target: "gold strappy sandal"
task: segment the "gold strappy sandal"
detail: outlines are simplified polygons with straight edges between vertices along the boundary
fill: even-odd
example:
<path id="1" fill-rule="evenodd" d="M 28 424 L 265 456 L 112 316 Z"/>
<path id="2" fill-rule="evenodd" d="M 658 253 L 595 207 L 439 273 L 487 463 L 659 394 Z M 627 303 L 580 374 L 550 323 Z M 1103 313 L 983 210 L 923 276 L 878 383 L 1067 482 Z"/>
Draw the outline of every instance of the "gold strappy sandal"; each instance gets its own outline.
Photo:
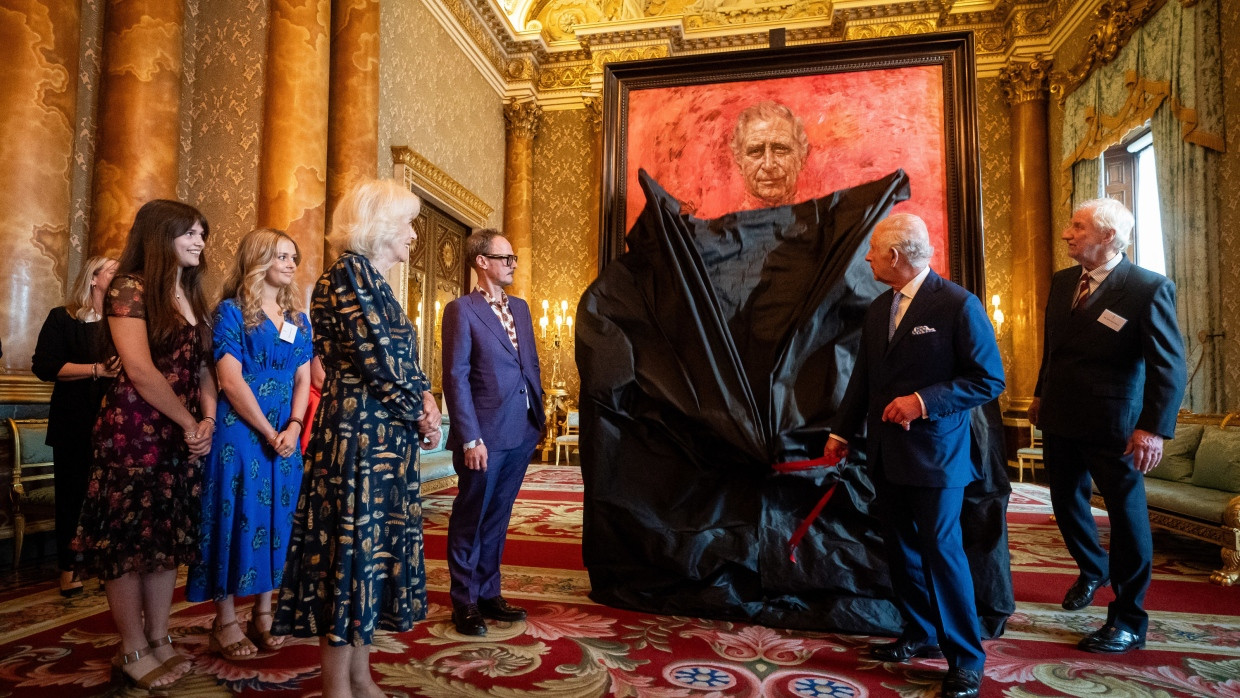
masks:
<path id="1" fill-rule="evenodd" d="M 186 665 L 183 673 L 187 673 L 192 667 L 192 662 L 190 658 L 177 653 L 163 662 L 163 666 L 171 673 L 180 669 L 182 665 Z M 171 635 L 167 635 L 162 638 L 150 640 L 150 649 L 153 650 L 166 645 L 171 645 L 173 642 Z"/>
<path id="2" fill-rule="evenodd" d="M 219 626 L 218 621 L 213 626 L 209 638 L 209 651 L 230 660 L 239 661 L 251 660 L 258 656 L 258 649 L 247 636 L 242 639 L 225 646 L 219 641 L 218 633 L 225 628 L 232 626 L 239 626 L 236 620 Z M 247 648 L 253 651 L 247 654 L 242 652 Z"/>
<path id="3" fill-rule="evenodd" d="M 135 678 L 124 670 L 124 666 L 135 663 L 144 657 L 150 654 L 150 648 L 146 647 L 129 653 L 121 653 L 113 657 L 111 661 L 114 675 L 119 674 L 122 680 L 130 686 L 153 693 L 166 692 L 168 686 L 161 686 L 155 687 L 151 685 L 169 673 L 169 669 L 163 665 L 157 666 L 139 678 Z"/>
<path id="4" fill-rule="evenodd" d="M 277 636 L 272 634 L 270 630 L 260 630 L 255 617 L 265 616 L 274 619 L 273 613 L 269 611 L 253 611 L 247 625 L 246 634 L 261 650 L 268 651 L 275 651 L 284 646 L 285 641 L 284 636 Z M 276 638 L 281 638 L 277 643 Z"/>

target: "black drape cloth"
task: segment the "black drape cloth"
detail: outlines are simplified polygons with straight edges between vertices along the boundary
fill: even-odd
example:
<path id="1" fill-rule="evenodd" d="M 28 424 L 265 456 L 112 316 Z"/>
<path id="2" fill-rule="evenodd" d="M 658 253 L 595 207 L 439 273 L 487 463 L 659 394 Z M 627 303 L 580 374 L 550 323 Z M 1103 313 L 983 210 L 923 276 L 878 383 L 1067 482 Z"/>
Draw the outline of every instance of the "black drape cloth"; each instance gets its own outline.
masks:
<path id="1" fill-rule="evenodd" d="M 895 635 L 902 624 L 894 605 L 877 522 L 871 512 L 875 491 L 865 467 L 863 442 L 844 466 L 807 475 L 773 475 L 771 464 L 813 458 L 822 453 L 826 424 L 837 408 L 855 360 L 865 309 L 886 288 L 874 280 L 865 256 L 870 230 L 910 190 L 905 173 L 898 171 L 879 180 L 796 205 L 734 213 L 709 221 L 681 214 L 678 202 L 642 171 L 640 178 L 648 203 L 627 237 L 629 251 L 612 262 L 584 294 L 577 308 L 577 360 L 581 378 L 581 446 L 585 496 L 583 556 L 596 602 L 651 612 L 742 620 L 771 626 Z M 799 546 L 796 563 L 789 561 L 787 540 L 829 483 L 839 481 L 838 491 Z M 984 559 L 997 556 L 985 546 L 1001 544 L 1006 566 L 1006 535 L 995 535 L 988 517 L 973 537 Z"/>

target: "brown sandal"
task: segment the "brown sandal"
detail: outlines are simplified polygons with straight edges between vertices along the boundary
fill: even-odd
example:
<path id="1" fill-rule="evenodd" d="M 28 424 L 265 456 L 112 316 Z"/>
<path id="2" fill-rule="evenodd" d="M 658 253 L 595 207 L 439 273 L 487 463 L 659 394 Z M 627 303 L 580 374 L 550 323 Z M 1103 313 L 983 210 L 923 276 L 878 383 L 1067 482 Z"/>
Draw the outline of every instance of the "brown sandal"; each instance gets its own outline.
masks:
<path id="1" fill-rule="evenodd" d="M 192 667 L 192 663 L 189 657 L 177 653 L 163 662 L 163 666 L 170 672 L 178 671 L 184 665 L 189 665 L 184 669 L 182 673 L 187 673 Z M 151 650 L 167 645 L 171 645 L 173 642 L 171 635 L 167 635 L 159 639 L 152 639 L 149 646 Z"/>
<path id="2" fill-rule="evenodd" d="M 124 666 L 136 662 L 150 654 L 150 648 L 146 647 L 129 653 L 121 653 L 113 657 L 111 661 L 114 675 L 118 673 L 127 684 L 141 690 L 158 693 L 167 689 L 172 684 L 155 687 L 151 685 L 169 673 L 168 667 L 161 665 L 157 666 L 139 678 L 135 678 L 124 670 Z"/>
<path id="3" fill-rule="evenodd" d="M 258 649 L 247 636 L 224 647 L 218 637 L 218 632 L 230 626 L 239 626 L 236 620 L 219 626 L 218 620 L 213 624 L 209 639 L 209 651 L 218 654 L 224 658 L 236 661 L 243 661 L 256 658 L 258 654 Z M 247 648 L 253 651 L 249 653 L 241 653 Z"/>
<path id="4" fill-rule="evenodd" d="M 253 611 L 247 625 L 246 634 L 259 648 L 265 651 L 275 651 L 283 647 L 285 640 L 285 636 L 276 636 L 272 634 L 270 630 L 260 630 L 255 620 L 256 617 L 264 616 L 274 618 L 273 612 L 268 611 Z M 277 637 L 281 638 L 278 643 L 274 641 Z"/>

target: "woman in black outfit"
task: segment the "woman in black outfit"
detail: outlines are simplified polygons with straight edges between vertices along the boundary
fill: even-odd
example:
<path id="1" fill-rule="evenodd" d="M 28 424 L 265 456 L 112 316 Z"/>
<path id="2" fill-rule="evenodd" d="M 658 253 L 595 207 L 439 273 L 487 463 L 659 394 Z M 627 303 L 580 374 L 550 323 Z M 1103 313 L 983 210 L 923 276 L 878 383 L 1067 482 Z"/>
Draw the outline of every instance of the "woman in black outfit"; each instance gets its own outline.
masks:
<path id="1" fill-rule="evenodd" d="M 61 594 L 67 597 L 81 593 L 82 582 L 76 579 L 73 570 L 74 553 L 70 548 L 85 495 L 88 469 L 93 458 L 92 431 L 103 396 L 120 368 L 119 359 L 108 345 L 102 314 L 103 300 L 117 268 L 117 260 L 105 257 L 93 257 L 87 260 L 69 295 L 69 304 L 51 310 L 41 329 L 32 362 L 32 370 L 40 380 L 55 383 L 51 399 L 46 444 L 52 447 L 55 466 L 56 538 Z"/>

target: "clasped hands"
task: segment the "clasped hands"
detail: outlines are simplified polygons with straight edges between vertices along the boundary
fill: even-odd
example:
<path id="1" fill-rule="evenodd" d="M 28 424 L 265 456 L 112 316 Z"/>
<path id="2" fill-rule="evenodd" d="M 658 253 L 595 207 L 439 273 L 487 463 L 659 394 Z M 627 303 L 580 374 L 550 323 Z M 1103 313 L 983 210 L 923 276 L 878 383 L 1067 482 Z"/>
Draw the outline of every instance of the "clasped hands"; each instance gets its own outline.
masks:
<path id="1" fill-rule="evenodd" d="M 286 458 L 292 455 L 296 449 L 300 446 L 300 426 L 296 434 L 294 433 L 292 425 L 297 422 L 292 422 L 282 431 L 276 432 L 273 427 L 273 434 L 267 437 L 267 444 L 281 457 Z"/>
<path id="2" fill-rule="evenodd" d="M 203 419 L 191 428 L 185 430 L 184 437 L 191 459 L 201 458 L 209 453 L 212 443 L 212 439 L 215 423 L 214 419 Z"/>
<path id="3" fill-rule="evenodd" d="M 425 450 L 431 450 L 437 447 L 442 437 L 441 427 L 442 421 L 442 416 L 434 396 L 430 391 L 423 391 L 423 414 L 416 422 L 421 448 Z"/>

